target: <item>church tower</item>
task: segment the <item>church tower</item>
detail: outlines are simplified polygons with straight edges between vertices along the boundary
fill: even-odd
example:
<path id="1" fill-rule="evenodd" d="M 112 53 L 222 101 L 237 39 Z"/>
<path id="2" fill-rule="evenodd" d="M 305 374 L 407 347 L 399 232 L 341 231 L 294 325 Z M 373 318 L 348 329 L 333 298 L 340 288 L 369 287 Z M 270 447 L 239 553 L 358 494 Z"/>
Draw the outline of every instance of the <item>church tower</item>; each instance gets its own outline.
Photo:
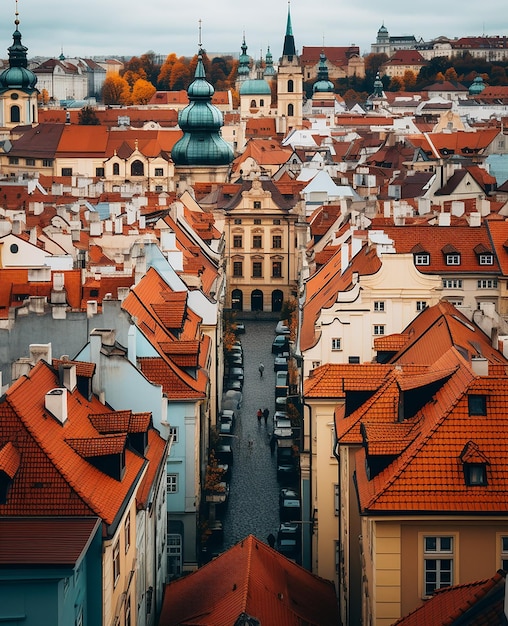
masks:
<path id="1" fill-rule="evenodd" d="M 282 56 L 279 63 L 277 81 L 278 113 L 279 122 L 284 121 L 286 127 L 279 130 L 288 133 L 289 130 L 302 127 L 303 111 L 303 73 L 296 50 L 292 29 L 289 2 L 288 4 L 288 12 L 287 23 Z"/>
<path id="2" fill-rule="evenodd" d="M 38 92 L 36 88 L 37 78 L 35 74 L 28 69 L 27 54 L 27 48 L 21 44 L 21 34 L 18 28 L 19 24 L 18 13 L 16 3 L 15 24 L 15 30 L 13 34 L 13 44 L 8 48 L 9 56 L 9 67 L 0 74 L 0 127 L 9 129 L 19 125 L 35 125 L 38 121 L 37 96 Z"/>

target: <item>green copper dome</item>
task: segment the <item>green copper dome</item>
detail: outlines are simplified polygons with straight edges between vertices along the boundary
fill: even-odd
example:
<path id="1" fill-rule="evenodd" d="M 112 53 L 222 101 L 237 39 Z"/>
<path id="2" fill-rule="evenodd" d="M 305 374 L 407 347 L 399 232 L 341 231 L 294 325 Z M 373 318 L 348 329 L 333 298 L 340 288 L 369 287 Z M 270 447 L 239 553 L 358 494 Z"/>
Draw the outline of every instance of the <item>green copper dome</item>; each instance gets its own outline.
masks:
<path id="1" fill-rule="evenodd" d="M 318 72 L 317 81 L 313 86 L 313 93 L 330 93 L 334 92 L 334 87 L 333 83 L 329 80 L 328 69 L 326 62 L 326 57 L 323 51 L 320 55 L 320 63 L 318 68 Z"/>
<path id="2" fill-rule="evenodd" d="M 241 84 L 240 91 L 240 95 L 271 95 L 271 91 L 270 87 L 267 82 L 263 79 L 250 79 Z"/>
<path id="3" fill-rule="evenodd" d="M 0 93 L 4 92 L 11 89 L 18 89 L 30 93 L 36 90 L 35 86 L 37 82 L 37 78 L 35 74 L 27 68 L 27 48 L 21 44 L 21 34 L 18 29 L 19 21 L 16 17 L 15 23 L 16 28 L 13 34 L 13 44 L 8 48 L 9 54 L 9 68 L 3 71 L 0 75 Z"/>
<path id="4" fill-rule="evenodd" d="M 244 37 L 241 48 L 243 53 L 239 57 L 239 63 L 237 73 L 240 76 L 248 76 L 250 72 L 250 58 L 247 52 L 247 46 L 245 41 L 245 37 Z"/>
<path id="5" fill-rule="evenodd" d="M 223 117 L 221 111 L 210 102 L 215 88 L 206 80 L 202 58 L 203 52 L 200 48 L 194 79 L 187 91 L 190 103 L 179 113 L 178 120 L 179 125 L 184 134 L 182 138 L 174 145 L 171 155 L 175 165 L 222 165 L 229 164 L 234 158 L 233 151 L 220 135 L 220 130 L 223 124 Z"/>
<path id="6" fill-rule="evenodd" d="M 486 87 L 483 81 L 483 80 L 482 76 L 476 76 L 473 82 L 469 88 L 469 94 L 472 95 L 479 95 L 485 88 Z"/>
<path id="7" fill-rule="evenodd" d="M 265 60 L 266 66 L 263 75 L 267 77 L 271 77 L 275 76 L 276 72 L 274 67 L 273 64 L 273 58 L 269 45 L 267 51 L 267 52 Z"/>

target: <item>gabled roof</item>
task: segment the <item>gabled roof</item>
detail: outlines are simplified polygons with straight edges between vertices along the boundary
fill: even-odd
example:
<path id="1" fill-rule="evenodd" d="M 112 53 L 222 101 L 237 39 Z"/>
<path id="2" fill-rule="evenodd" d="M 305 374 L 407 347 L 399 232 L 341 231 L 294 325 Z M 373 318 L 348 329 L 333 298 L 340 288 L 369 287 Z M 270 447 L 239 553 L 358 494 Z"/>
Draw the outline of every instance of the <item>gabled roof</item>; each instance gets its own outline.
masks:
<path id="1" fill-rule="evenodd" d="M 190 625 L 195 626 L 214 626 L 220 624 L 233 624 L 244 613 L 254 618 L 261 624 L 283 626 L 334 626 L 339 622 L 338 607 L 333 583 L 317 577 L 289 560 L 251 535 L 196 571 L 167 585 L 159 625 L 164 626 Z"/>
<path id="2" fill-rule="evenodd" d="M 474 626 L 506 626 L 507 619 L 504 613 L 504 602 L 506 573 L 501 569 L 492 578 L 441 588 L 435 591 L 433 596 L 408 615 L 397 620 L 393 626 L 421 626 L 436 625 L 457 626 L 461 625 Z"/>
<path id="3" fill-rule="evenodd" d="M 279 166 L 287 162 L 293 152 L 291 148 L 282 147 L 280 141 L 273 139 L 269 139 L 251 138 L 247 143 L 245 149 L 240 156 L 235 159 L 232 166 L 235 173 L 241 169 L 241 165 L 246 159 L 251 158 L 260 166 L 266 166 L 275 165 Z"/>
<path id="4" fill-rule="evenodd" d="M 118 453 L 117 435 L 113 435 L 114 450 L 110 445 L 111 436 L 102 436 L 92 423 L 90 415 L 107 413 L 108 409 L 94 395 L 89 399 L 76 391 L 72 392 L 64 391 L 67 398 L 67 419 L 63 424 L 45 408 L 45 395 L 59 386 L 59 378 L 57 372 L 41 359 L 32 369 L 29 374 L 18 379 L 6 392 L 0 405 L 0 448 L 10 442 L 19 450 L 21 462 L 8 493 L 7 502 L 0 505 L 0 516 L 98 516 L 108 525 L 113 524 L 119 512 L 138 485 L 148 462 L 145 458 L 124 445 L 121 451 L 125 460 L 125 471 L 120 481 L 83 458 L 89 452 Z M 86 441 L 92 447 L 86 448 Z M 116 412 L 109 410 L 113 417 Z"/>

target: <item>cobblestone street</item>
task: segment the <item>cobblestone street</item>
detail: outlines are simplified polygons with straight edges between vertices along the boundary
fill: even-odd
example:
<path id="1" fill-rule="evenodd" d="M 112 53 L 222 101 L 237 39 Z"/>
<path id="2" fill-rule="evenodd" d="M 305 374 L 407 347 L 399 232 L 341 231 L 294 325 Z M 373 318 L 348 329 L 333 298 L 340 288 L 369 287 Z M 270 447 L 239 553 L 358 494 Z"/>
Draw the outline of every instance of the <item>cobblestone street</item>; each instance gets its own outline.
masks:
<path id="1" fill-rule="evenodd" d="M 244 372 L 243 401 L 232 442 L 234 459 L 228 508 L 224 518 L 224 551 L 251 533 L 265 543 L 270 533 L 276 534 L 279 523 L 278 496 L 279 490 L 277 481 L 275 456 L 270 455 L 269 437 L 273 428 L 273 415 L 275 408 L 275 377 L 273 369 L 274 358 L 271 352 L 271 345 L 275 335 L 275 321 L 246 321 L 246 334 L 238 335 L 243 347 L 244 359 Z M 266 427 L 263 419 L 259 425 L 256 415 L 257 410 L 267 407 L 270 412 Z M 261 378 L 258 369 L 261 361 L 265 367 Z"/>

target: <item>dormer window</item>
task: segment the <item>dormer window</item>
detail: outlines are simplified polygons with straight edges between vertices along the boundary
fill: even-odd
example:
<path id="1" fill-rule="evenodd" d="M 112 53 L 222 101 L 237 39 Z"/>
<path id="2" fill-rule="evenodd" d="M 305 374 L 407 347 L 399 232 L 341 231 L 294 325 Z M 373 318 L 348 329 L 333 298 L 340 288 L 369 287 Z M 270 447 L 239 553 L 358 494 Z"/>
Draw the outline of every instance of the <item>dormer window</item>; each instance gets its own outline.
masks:
<path id="1" fill-rule="evenodd" d="M 456 253 L 445 254 L 446 265 L 460 265 L 460 254 Z"/>
<path id="2" fill-rule="evenodd" d="M 414 261 L 415 265 L 430 265 L 430 254 L 426 252 L 422 252 L 420 253 L 414 254 Z"/>
<path id="3" fill-rule="evenodd" d="M 494 263 L 494 259 L 493 254 L 486 253 L 484 254 L 480 254 L 478 258 L 479 260 L 479 264 L 482 265 L 491 265 Z"/>
<path id="4" fill-rule="evenodd" d="M 487 466 L 490 462 L 475 442 L 470 440 L 465 445 L 460 455 L 460 460 L 463 465 L 464 476 L 466 485 L 471 486 L 482 486 L 487 485 Z"/>

